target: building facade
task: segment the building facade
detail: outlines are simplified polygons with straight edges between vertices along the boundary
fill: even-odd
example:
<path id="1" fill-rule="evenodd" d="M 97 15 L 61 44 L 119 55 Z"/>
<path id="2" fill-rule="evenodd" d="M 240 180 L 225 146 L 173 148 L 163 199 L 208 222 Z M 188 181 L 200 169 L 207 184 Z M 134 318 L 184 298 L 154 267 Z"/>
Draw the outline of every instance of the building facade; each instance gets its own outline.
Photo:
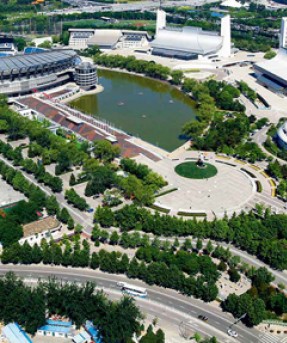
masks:
<path id="1" fill-rule="evenodd" d="M 97 67 L 93 64 L 88 62 L 84 62 L 75 67 L 74 79 L 76 83 L 80 88 L 88 90 L 89 89 L 95 88 L 98 83 Z"/>
<path id="2" fill-rule="evenodd" d="M 73 75 L 74 67 L 82 61 L 73 50 L 52 50 L 39 53 L 34 53 L 26 55 L 7 56 L 0 59 L 0 93 L 10 96 L 17 96 L 51 88 L 57 86 L 61 85 L 73 80 Z"/>
<path id="3" fill-rule="evenodd" d="M 254 66 L 254 68 L 258 82 L 263 85 L 267 88 L 277 93 L 282 94 L 287 94 L 287 17 L 283 17 L 281 23 L 281 27 L 279 41 L 279 49 L 277 55 L 272 59 L 257 63 Z"/>

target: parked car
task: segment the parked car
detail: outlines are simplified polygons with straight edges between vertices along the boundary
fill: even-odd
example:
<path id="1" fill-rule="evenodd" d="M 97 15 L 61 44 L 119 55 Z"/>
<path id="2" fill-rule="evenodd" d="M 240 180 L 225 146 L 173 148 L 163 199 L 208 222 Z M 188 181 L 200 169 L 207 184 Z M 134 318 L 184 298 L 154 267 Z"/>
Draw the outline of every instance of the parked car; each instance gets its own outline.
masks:
<path id="1" fill-rule="evenodd" d="M 89 208 L 87 211 L 89 213 L 91 213 L 95 210 L 93 208 Z"/>

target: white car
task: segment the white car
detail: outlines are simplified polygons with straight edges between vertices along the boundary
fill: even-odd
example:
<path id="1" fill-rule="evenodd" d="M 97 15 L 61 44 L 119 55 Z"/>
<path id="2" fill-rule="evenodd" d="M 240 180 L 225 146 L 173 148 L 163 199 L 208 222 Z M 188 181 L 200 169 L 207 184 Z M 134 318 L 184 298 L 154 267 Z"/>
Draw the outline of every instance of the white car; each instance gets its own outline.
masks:
<path id="1" fill-rule="evenodd" d="M 231 329 L 228 329 L 227 331 L 228 335 L 235 338 L 238 337 L 238 333 L 235 331 Z"/>

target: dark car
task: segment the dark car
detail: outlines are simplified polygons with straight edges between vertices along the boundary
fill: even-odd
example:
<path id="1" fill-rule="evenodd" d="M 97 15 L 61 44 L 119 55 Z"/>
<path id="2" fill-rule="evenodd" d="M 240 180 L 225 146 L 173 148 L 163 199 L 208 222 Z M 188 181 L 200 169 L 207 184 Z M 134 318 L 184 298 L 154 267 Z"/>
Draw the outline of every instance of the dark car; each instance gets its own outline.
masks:
<path id="1" fill-rule="evenodd" d="M 198 318 L 199 319 L 204 321 L 208 321 L 208 317 L 207 317 L 203 315 L 199 315 Z"/>

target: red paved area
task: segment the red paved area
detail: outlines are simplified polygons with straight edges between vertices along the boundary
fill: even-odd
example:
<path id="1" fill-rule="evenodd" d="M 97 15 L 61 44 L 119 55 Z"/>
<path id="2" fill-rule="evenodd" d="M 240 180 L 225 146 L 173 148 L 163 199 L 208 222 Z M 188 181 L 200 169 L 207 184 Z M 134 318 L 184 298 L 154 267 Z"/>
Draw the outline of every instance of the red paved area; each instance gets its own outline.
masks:
<path id="1" fill-rule="evenodd" d="M 103 139 L 107 137 L 107 135 L 92 125 L 94 122 L 93 118 L 90 118 L 83 114 L 79 113 L 77 116 L 81 119 L 88 121 L 90 124 L 86 123 L 82 123 L 78 124 L 68 119 L 68 115 L 60 109 L 44 100 L 29 96 L 30 97 L 23 98 L 18 101 L 19 102 L 40 113 L 54 122 L 59 124 L 64 127 L 80 135 L 89 141 L 93 141 Z M 154 161 L 161 160 L 158 156 L 149 151 L 134 144 L 128 141 L 130 138 L 130 136 L 126 134 L 114 131 L 113 133 L 116 137 L 119 145 L 121 149 L 121 153 L 123 157 L 133 157 L 142 154 Z M 71 110 L 71 115 L 75 114 Z M 51 94 L 60 93 L 58 92 L 54 93 Z M 67 112 L 66 108 L 65 112 Z"/>
<path id="2" fill-rule="evenodd" d="M 47 94 L 50 96 L 48 97 L 56 98 L 69 92 L 71 91 L 67 89 L 63 89 L 65 90 L 62 90 Z"/>

